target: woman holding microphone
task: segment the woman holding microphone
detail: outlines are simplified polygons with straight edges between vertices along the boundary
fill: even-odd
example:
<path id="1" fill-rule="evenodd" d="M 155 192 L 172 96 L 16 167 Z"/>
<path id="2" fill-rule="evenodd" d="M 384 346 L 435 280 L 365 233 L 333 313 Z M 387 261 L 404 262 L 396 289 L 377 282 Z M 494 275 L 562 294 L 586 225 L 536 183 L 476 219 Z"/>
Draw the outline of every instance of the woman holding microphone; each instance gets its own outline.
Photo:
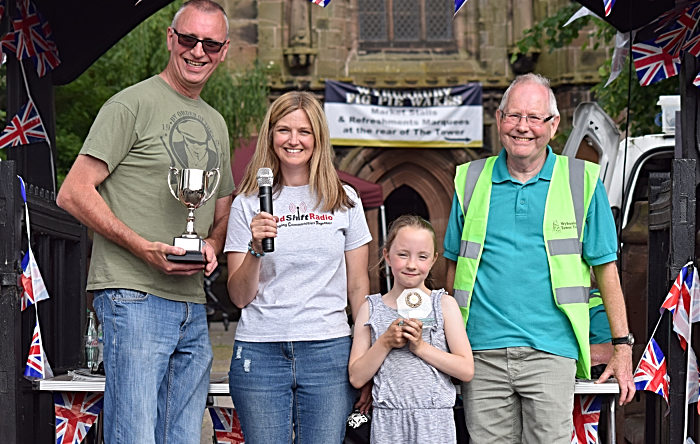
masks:
<path id="1" fill-rule="evenodd" d="M 230 213 L 226 245 L 229 275 L 228 290 L 232 302 L 243 310 L 237 328 L 229 379 L 230 391 L 247 444 L 291 443 L 293 435 L 295 442 L 325 444 L 342 442 L 347 418 L 352 409 L 355 392 L 348 380 L 348 362 L 351 346 L 350 331 L 345 310 L 348 301 L 354 317 L 369 291 L 368 264 L 368 243 L 371 239 L 360 199 L 352 188 L 341 183 L 334 168 L 328 125 L 321 106 L 310 92 L 285 93 L 271 105 L 262 124 L 255 153 L 249 164 Z M 274 215 L 260 210 L 257 175 L 261 168 L 271 168 Z M 264 253 L 262 240 L 274 238 L 274 252 Z"/>

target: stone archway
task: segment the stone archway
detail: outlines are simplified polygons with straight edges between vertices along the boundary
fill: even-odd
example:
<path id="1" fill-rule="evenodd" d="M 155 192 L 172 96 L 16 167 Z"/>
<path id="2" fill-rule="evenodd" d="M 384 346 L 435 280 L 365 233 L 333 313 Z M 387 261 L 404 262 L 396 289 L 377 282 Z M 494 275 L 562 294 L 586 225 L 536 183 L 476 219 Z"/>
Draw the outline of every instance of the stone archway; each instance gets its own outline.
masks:
<path id="1" fill-rule="evenodd" d="M 409 186 L 426 202 L 430 216 L 430 221 L 434 228 L 437 236 L 439 258 L 433 270 L 437 288 L 445 286 L 446 263 L 442 255 L 443 250 L 442 246 L 450 212 L 454 189 L 453 179 L 456 166 L 478 157 L 472 153 L 461 149 L 380 149 L 364 148 L 347 164 L 347 172 L 365 180 L 382 185 L 384 198 L 403 185 Z M 375 265 L 378 260 L 381 235 L 378 210 L 368 210 L 367 214 L 368 222 L 373 239 L 370 245 L 370 263 L 371 293 L 380 292 L 380 280 Z"/>

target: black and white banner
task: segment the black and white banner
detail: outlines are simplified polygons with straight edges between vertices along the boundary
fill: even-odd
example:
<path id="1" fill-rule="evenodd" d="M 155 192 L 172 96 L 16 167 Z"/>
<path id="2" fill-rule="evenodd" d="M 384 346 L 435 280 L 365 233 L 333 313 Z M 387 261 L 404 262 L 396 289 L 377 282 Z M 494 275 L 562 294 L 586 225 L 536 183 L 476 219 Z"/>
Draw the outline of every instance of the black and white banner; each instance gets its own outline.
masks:
<path id="1" fill-rule="evenodd" d="M 324 110 L 329 123 L 332 144 L 383 147 L 450 148 L 468 147 L 473 148 L 482 147 L 483 129 L 482 86 L 478 82 L 452 87 L 421 89 L 380 89 L 364 87 L 326 80 Z"/>

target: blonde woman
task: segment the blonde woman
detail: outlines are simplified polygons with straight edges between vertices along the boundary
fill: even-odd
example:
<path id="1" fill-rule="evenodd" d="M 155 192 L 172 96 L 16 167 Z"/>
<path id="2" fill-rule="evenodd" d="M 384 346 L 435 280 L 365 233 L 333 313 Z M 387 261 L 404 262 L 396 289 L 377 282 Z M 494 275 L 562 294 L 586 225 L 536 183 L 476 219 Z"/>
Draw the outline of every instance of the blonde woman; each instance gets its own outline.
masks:
<path id="1" fill-rule="evenodd" d="M 269 109 L 262 125 L 256 149 L 231 209 L 225 248 L 229 268 L 228 289 L 231 301 L 243 310 L 237 329 L 229 378 L 230 392 L 239 416 L 247 444 L 290 443 L 293 435 L 295 443 L 342 443 L 347 417 L 351 411 L 355 392 L 349 382 L 347 369 L 351 343 L 345 308 L 349 301 L 354 317 L 369 290 L 367 266 L 370 236 L 360 199 L 352 188 L 341 183 L 335 171 L 327 121 L 318 101 L 309 92 L 289 92 L 277 99 Z M 260 211 L 256 175 L 260 167 L 271 168 L 274 176 L 273 195 L 274 216 Z M 275 238 L 275 252 L 264 254 L 261 241 L 266 238 Z"/>

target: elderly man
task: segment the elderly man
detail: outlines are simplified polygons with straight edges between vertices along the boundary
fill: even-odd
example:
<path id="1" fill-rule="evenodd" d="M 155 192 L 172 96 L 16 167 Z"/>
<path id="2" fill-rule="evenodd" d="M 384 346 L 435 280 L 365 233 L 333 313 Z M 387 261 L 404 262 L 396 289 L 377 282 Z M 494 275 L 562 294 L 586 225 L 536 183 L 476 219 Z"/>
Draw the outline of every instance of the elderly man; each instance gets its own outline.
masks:
<path id="1" fill-rule="evenodd" d="M 115 95 L 100 110 L 81 151 L 60 190 L 56 202 L 95 232 L 91 264 L 88 279 L 88 289 L 95 292 L 94 306 L 104 330 L 104 358 L 106 378 L 104 415 L 106 443 L 199 443 L 213 353 L 207 330 L 203 273 L 210 274 L 217 265 L 216 254 L 222 251 L 233 189 L 228 133 L 223 117 L 199 97 L 201 90 L 218 65 L 224 60 L 229 46 L 227 18 L 221 6 L 209 0 L 191 0 L 180 8 L 167 32 L 168 63 L 163 72 Z M 184 255 L 186 250 L 171 245 L 174 237 L 182 233 L 186 223 L 187 209 L 170 195 L 167 182 L 169 167 L 197 168 L 178 146 L 183 136 L 177 131 L 183 128 L 198 136 L 197 141 L 208 142 L 207 162 L 221 170 L 220 185 L 215 199 L 198 209 L 196 215 L 196 231 L 206 239 L 203 248 L 204 263 L 170 262 L 166 255 Z"/>
<path id="2" fill-rule="evenodd" d="M 603 382 L 614 375 L 621 386 L 620 404 L 630 402 L 635 391 L 631 367 L 631 336 L 628 331 L 624 302 L 615 265 L 617 246 L 615 225 L 597 165 L 555 155 L 548 144 L 559 123 L 556 101 L 547 79 L 537 75 L 529 74 L 517 78 L 506 91 L 495 117 L 503 149 L 498 156 L 458 166 L 455 181 L 456 192 L 444 244 L 448 267 L 448 284 L 454 282 L 454 295 L 460 306 L 474 353 L 475 377 L 470 383 L 462 385 L 467 426 L 473 443 L 570 443 L 572 428 L 572 407 L 575 376 L 590 378 L 590 365 L 588 302 L 590 282 L 589 265 L 594 268 L 616 345 L 614 354 L 599 381 Z"/>

